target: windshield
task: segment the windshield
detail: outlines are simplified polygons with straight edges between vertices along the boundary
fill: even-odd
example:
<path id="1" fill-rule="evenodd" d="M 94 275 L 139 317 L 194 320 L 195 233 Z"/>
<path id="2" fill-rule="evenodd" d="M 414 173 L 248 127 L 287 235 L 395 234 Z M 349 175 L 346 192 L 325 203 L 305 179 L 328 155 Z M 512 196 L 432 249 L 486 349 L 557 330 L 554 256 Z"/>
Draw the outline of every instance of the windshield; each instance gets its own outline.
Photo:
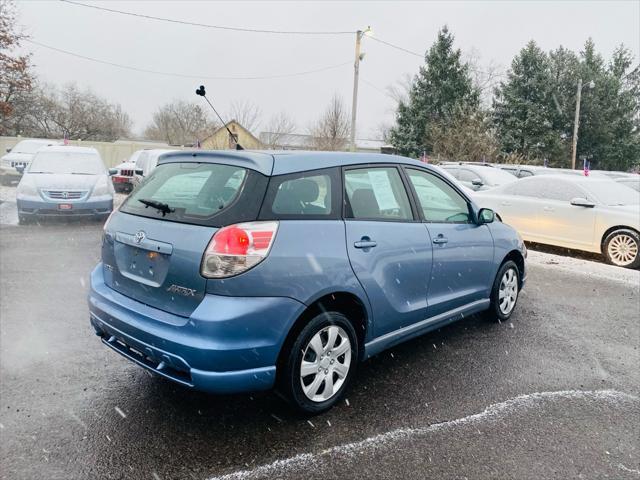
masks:
<path id="1" fill-rule="evenodd" d="M 629 205 L 635 205 L 640 204 L 640 193 L 631 188 L 614 181 L 595 181 L 591 182 L 583 182 L 583 187 L 590 193 L 601 203 L 608 206 Z"/>
<path id="2" fill-rule="evenodd" d="M 240 191 L 247 174 L 246 169 L 234 166 L 216 164 L 172 163 L 158 166 L 143 184 L 127 199 L 122 208 L 123 212 L 152 217 L 160 217 L 175 221 L 193 223 L 204 223 L 213 216 L 225 210 L 234 200 Z M 165 212 L 157 208 L 158 205 L 166 205 Z"/>
<path id="3" fill-rule="evenodd" d="M 12 151 L 16 153 L 35 153 L 38 149 L 51 144 L 47 142 L 37 141 L 22 141 L 15 146 Z"/>
<path id="4" fill-rule="evenodd" d="M 29 171 L 30 174 L 73 174 L 96 175 L 106 172 L 98 153 L 62 152 L 40 152 L 35 157 L 31 164 Z"/>
<path id="5" fill-rule="evenodd" d="M 483 167 L 481 171 L 482 177 L 491 185 L 501 185 L 513 182 L 517 180 L 517 177 L 510 173 L 501 169 L 497 168 Z"/>

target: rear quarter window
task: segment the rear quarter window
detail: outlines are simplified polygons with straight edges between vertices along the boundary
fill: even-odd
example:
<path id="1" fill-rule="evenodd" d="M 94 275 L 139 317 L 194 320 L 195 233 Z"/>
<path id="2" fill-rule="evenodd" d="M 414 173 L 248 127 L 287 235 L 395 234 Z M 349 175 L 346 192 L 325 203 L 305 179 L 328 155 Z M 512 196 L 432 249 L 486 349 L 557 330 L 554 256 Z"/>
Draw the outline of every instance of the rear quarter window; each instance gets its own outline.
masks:
<path id="1" fill-rule="evenodd" d="M 277 176 L 271 178 L 260 217 L 264 220 L 281 219 L 334 219 L 339 218 L 340 194 L 340 178 L 338 169 L 324 169 Z"/>

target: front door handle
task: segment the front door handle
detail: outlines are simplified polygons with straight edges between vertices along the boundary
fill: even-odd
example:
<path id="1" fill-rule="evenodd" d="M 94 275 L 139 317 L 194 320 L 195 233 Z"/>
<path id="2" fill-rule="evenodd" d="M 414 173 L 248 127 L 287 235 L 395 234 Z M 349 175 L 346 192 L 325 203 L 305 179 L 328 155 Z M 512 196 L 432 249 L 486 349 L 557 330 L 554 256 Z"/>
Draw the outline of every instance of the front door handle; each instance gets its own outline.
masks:
<path id="1" fill-rule="evenodd" d="M 500 205 L 505 206 L 511 206 L 511 203 L 507 201 L 504 201 L 500 203 L 502 204 Z"/>
<path id="2" fill-rule="evenodd" d="M 547 206 L 543 207 L 543 209 L 545 212 L 553 212 L 554 210 L 554 208 L 552 207 Z"/>
<path id="3" fill-rule="evenodd" d="M 372 248 L 377 246 L 377 242 L 369 239 L 368 237 L 364 237 L 359 241 L 354 242 L 354 247 L 360 249 L 367 249 Z"/>
<path id="4" fill-rule="evenodd" d="M 433 243 L 436 244 L 446 244 L 448 241 L 448 239 L 441 234 L 438 235 L 438 236 L 433 239 Z"/>

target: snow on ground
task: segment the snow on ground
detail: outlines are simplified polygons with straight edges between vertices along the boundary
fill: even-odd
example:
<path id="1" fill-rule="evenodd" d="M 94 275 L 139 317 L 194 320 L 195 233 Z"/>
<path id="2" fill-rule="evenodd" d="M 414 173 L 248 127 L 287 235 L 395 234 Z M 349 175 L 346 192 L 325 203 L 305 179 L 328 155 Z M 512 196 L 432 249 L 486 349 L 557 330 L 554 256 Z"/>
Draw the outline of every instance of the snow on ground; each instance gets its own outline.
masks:
<path id="1" fill-rule="evenodd" d="M 546 268 L 562 270 L 572 273 L 578 273 L 593 277 L 617 281 L 634 285 L 640 287 L 640 271 L 627 269 L 594 261 L 536 251 L 529 249 L 528 252 L 527 263 L 540 266 Z"/>

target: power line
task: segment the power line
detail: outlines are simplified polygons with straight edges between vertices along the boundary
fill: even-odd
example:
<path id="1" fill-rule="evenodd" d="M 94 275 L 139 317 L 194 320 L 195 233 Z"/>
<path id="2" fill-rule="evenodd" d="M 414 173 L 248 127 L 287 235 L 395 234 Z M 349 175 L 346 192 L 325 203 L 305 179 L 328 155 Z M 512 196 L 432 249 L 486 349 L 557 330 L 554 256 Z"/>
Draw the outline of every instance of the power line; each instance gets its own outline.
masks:
<path id="1" fill-rule="evenodd" d="M 424 59 L 424 54 L 422 54 L 412 51 L 400 46 L 391 43 L 380 39 L 374 36 L 369 36 L 371 37 L 367 37 L 370 39 L 388 46 L 411 55 L 419 57 Z"/>
<path id="2" fill-rule="evenodd" d="M 284 78 L 307 75 L 341 67 L 353 63 L 349 61 L 341 63 L 304 71 L 281 74 L 253 76 L 238 76 L 218 77 L 203 75 L 184 74 L 178 73 L 144 69 L 137 67 L 115 63 L 86 56 L 41 43 L 30 39 L 23 39 L 23 41 L 36 45 L 40 47 L 89 61 L 119 68 L 152 74 L 194 79 L 209 80 L 260 80 Z"/>
<path id="3" fill-rule="evenodd" d="M 232 31 L 269 34 L 292 35 L 336 35 L 355 34 L 355 31 L 298 31 L 276 30 L 226 26 L 200 23 L 188 21 L 135 13 L 104 7 L 79 2 L 70 0 L 58 0 L 64 3 L 113 13 L 152 20 L 199 27 Z"/>

